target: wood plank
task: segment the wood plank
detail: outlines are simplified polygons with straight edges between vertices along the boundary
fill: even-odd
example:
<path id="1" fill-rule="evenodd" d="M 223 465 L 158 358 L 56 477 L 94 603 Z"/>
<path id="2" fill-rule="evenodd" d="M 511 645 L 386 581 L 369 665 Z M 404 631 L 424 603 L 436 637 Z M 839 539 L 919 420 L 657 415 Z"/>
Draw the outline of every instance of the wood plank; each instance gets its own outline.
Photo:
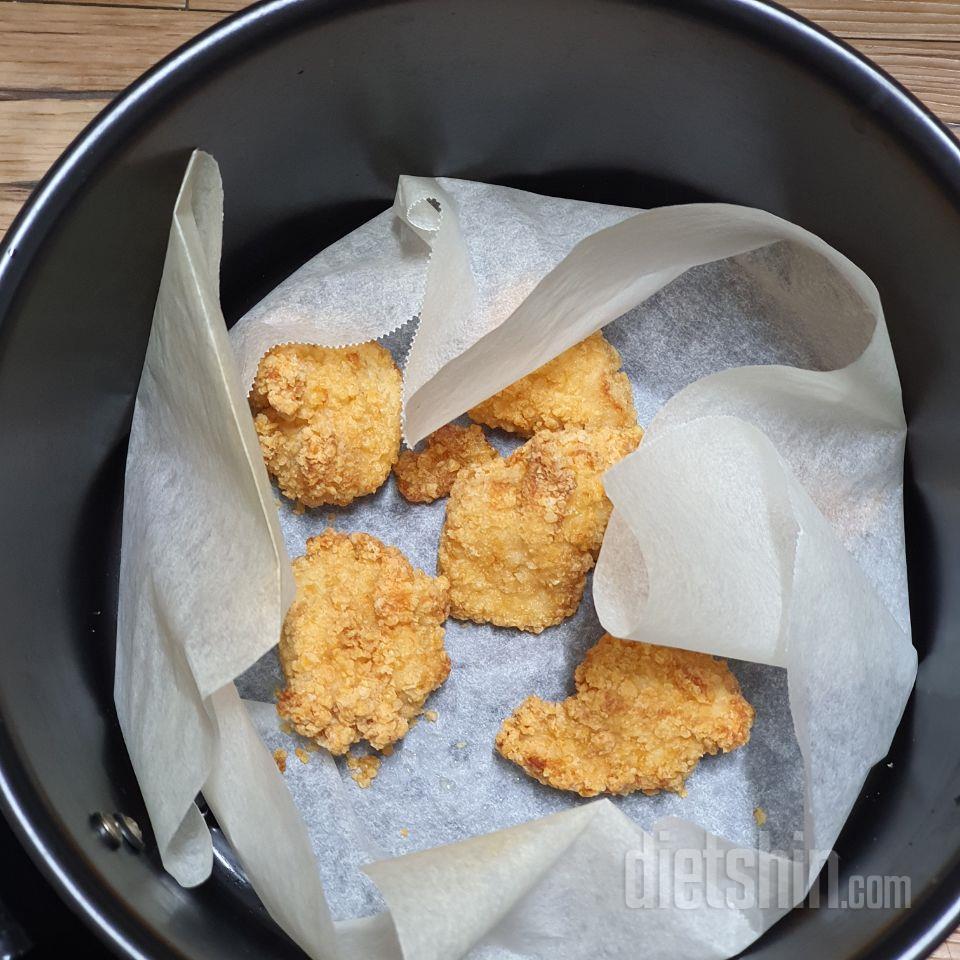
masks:
<path id="1" fill-rule="evenodd" d="M 960 40 L 960 3 L 955 0 L 800 0 L 800 2 L 786 2 L 786 6 L 841 37 L 859 39 L 943 40 Z"/>
<path id="2" fill-rule="evenodd" d="M 222 19 L 218 14 L 181 10 L 83 6 L 75 4 L 22 3 L 3 0 L 0 4 L 0 99 L 36 97 L 44 92 L 80 92 L 98 97 L 120 90 L 157 61 L 202 30 Z"/>
<path id="3" fill-rule="evenodd" d="M 185 0 L 18 0 L 18 2 L 39 3 L 72 4 L 99 6 L 127 6 L 172 9 L 185 9 L 186 5 Z"/>
<path id="4" fill-rule="evenodd" d="M 886 70 L 909 89 L 945 122 L 960 123 L 960 42 L 878 41 L 851 41 L 855 47 Z"/>
<path id="5" fill-rule="evenodd" d="M 0 183 L 37 181 L 78 133 L 109 101 L 105 99 L 86 100 L 33 99 L 14 101 L 0 101 Z"/>
<path id="6" fill-rule="evenodd" d="M 254 0 L 186 0 L 188 9 L 198 11 L 215 11 L 229 13 L 235 12 L 251 5 Z"/>

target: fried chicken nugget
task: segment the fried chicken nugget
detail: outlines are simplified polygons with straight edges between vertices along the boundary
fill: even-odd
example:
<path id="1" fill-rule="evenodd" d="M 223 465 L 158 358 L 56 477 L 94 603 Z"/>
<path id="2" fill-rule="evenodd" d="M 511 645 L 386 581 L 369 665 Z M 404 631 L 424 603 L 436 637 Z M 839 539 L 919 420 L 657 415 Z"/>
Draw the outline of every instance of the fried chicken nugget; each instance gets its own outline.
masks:
<path id="1" fill-rule="evenodd" d="M 442 577 L 433 578 L 414 568 L 399 551 L 364 533 L 344 534 L 330 529 L 306 542 L 306 554 L 292 563 L 298 592 L 283 625 L 278 655 L 288 684 L 278 697 L 277 711 L 299 733 L 339 756 L 361 738 L 380 751 L 404 736 L 428 696 L 449 674 L 450 662 L 444 647 L 444 625 L 448 604 L 448 582 Z"/>
<path id="2" fill-rule="evenodd" d="M 557 430 L 566 428 L 629 427 L 637 425 L 637 416 L 628 379 L 620 370 L 621 358 L 618 352 L 598 331 L 520 380 L 509 386 L 469 411 L 469 416 L 476 422 L 529 437 L 542 430 Z"/>
<path id="3" fill-rule="evenodd" d="M 393 468 L 399 492 L 408 501 L 416 503 L 428 503 L 448 495 L 456 476 L 463 467 L 481 463 L 497 458 L 497 452 L 487 441 L 481 428 L 475 425 L 467 427 L 449 423 L 430 435 L 422 452 L 407 450 L 401 453 L 398 461 Z"/>
<path id="4" fill-rule="evenodd" d="M 575 672 L 576 695 L 556 704 L 531 695 L 502 725 L 495 740 L 498 752 L 543 784 L 589 797 L 604 793 L 623 795 L 639 790 L 650 795 L 666 789 L 685 797 L 685 781 L 703 755 L 733 750 L 748 742 L 755 713 L 725 662 L 708 655 L 615 638 L 606 633 L 588 653 Z"/>
<path id="5" fill-rule="evenodd" d="M 612 508 L 600 480 L 606 469 L 637 447 L 642 435 L 640 427 L 629 429 L 569 430 L 539 433 L 510 456 L 462 470 L 452 487 L 439 547 L 438 570 L 450 580 L 451 615 L 455 618 L 515 627 L 537 633 L 575 613 L 582 596 L 586 574 L 594 564 Z"/>
<path id="6" fill-rule="evenodd" d="M 249 399 L 265 463 L 284 495 L 309 508 L 329 504 L 346 506 L 356 498 L 376 491 L 387 477 L 399 454 L 401 422 L 401 376 L 388 350 L 371 341 L 354 347 L 332 348 L 301 344 L 275 346 L 261 359 Z"/>

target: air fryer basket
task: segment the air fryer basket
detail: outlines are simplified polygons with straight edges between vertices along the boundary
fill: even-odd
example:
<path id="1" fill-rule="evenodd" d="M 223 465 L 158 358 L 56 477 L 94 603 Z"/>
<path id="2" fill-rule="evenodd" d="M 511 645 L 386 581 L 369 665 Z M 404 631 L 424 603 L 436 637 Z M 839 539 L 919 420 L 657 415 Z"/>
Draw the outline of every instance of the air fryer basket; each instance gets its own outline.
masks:
<path id="1" fill-rule="evenodd" d="M 760 206 L 817 233 L 860 265 L 880 288 L 898 362 L 910 428 L 906 492 L 912 617 L 921 661 L 917 687 L 888 760 L 874 771 L 838 845 L 842 873 L 908 875 L 915 903 L 911 910 L 796 910 L 748 952 L 756 958 L 920 957 L 942 939 L 960 911 L 960 641 L 960 153 L 950 134 L 897 85 L 843 46 L 779 8 L 750 0 L 405 0 L 277 0 L 256 6 L 213 29 L 145 76 L 87 129 L 50 174 L 8 235 L 0 259 L 0 524 L 3 642 L 0 651 L 0 789 L 4 810 L 23 842 L 66 898 L 126 956 L 230 959 L 298 956 L 223 857 L 207 885 L 184 891 L 162 872 L 155 854 L 107 849 L 89 826 L 93 811 L 121 811 L 147 822 L 112 709 L 112 676 L 120 513 L 125 444 L 177 189 L 190 150 L 199 145 L 219 159 L 225 184 L 226 214 L 222 285 L 225 314 L 232 320 L 306 257 L 386 207 L 400 172 L 482 179 L 557 195 L 640 206 L 711 199 Z"/>

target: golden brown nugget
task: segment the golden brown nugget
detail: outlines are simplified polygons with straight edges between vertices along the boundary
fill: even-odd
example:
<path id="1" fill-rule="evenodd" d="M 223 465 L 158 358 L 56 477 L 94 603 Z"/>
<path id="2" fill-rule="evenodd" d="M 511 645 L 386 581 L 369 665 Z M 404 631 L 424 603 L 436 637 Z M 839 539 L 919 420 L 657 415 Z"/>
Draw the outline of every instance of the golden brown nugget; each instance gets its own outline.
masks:
<path id="1" fill-rule="evenodd" d="M 557 430 L 566 428 L 631 427 L 638 423 L 628 378 L 621 370 L 620 354 L 599 331 L 469 411 L 469 416 L 476 422 L 529 437 L 542 430 Z"/>
<path id="2" fill-rule="evenodd" d="M 298 732 L 336 755 L 343 754 L 353 743 L 366 739 L 374 749 L 383 749 L 403 737 L 429 695 L 447 678 L 451 664 L 444 648 L 444 622 L 447 616 L 448 584 L 444 577 L 433 578 L 414 568 L 399 551 L 362 532 L 348 535 L 329 530 L 307 541 L 306 554 L 292 563 L 298 592 L 283 625 L 278 655 L 288 684 L 278 698 L 277 711 Z"/>
<path id="3" fill-rule="evenodd" d="M 496 750 L 543 784 L 589 797 L 604 793 L 624 795 L 638 790 L 651 795 L 665 789 L 685 796 L 684 783 L 703 755 L 730 751 L 748 742 L 755 711 L 742 695 L 738 684 L 725 662 L 708 655 L 615 638 L 606 633 L 588 653 L 575 672 L 576 695 L 556 704 L 531 695 L 502 725 L 496 739 Z"/>
<path id="4" fill-rule="evenodd" d="M 473 425 L 466 427 L 454 424 L 448 424 L 430 435 L 422 452 L 407 450 L 401 453 L 398 461 L 393 468 L 399 492 L 408 502 L 427 503 L 448 495 L 459 471 L 466 466 L 479 464 L 497 458 L 497 452 L 488 442 L 479 426 Z"/>
<path id="5" fill-rule="evenodd" d="M 643 433 L 639 427 L 627 430 L 604 428 L 595 431 L 571 430 L 539 433 L 509 457 L 462 470 L 453 485 L 439 545 L 438 570 L 450 580 L 451 615 L 457 618 L 510 626 L 537 633 L 573 614 L 582 598 L 586 574 L 594 564 L 612 507 L 604 492 L 601 478 L 606 469 L 636 448 Z"/>
<path id="6" fill-rule="evenodd" d="M 386 479 L 399 454 L 401 422 L 401 375 L 387 349 L 372 342 L 350 347 L 330 348 L 308 345 L 282 345 L 273 348 L 261 359 L 249 399 L 265 464 L 284 495 L 308 508 L 332 503 L 343 507 L 359 497 L 376 491 Z"/>

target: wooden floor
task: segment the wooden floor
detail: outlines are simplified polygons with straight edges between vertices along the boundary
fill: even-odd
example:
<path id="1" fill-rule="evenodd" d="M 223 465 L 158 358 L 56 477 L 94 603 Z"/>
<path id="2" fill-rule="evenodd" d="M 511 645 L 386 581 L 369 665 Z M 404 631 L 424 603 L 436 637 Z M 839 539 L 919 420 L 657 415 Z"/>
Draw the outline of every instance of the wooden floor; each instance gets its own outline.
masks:
<path id="1" fill-rule="evenodd" d="M 66 145 L 113 96 L 161 57 L 231 12 L 246 5 L 245 0 L 79 0 L 72 2 L 0 0 L 0 234 L 4 231 L 41 176 Z M 845 39 L 897 77 L 946 122 L 960 132 L 960 0 L 811 0 L 785 3 Z M 960 960 L 960 934 L 955 932 L 932 956 Z"/>

